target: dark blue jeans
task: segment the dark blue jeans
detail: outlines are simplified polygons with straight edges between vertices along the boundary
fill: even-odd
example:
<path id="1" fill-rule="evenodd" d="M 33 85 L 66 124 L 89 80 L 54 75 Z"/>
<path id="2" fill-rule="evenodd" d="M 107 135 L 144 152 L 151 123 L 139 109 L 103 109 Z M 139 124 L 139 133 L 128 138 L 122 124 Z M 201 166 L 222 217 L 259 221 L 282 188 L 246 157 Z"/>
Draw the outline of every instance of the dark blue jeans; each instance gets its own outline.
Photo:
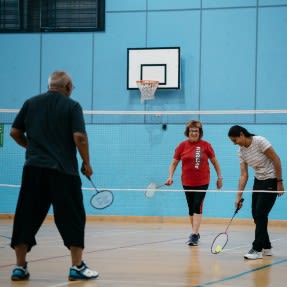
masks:
<path id="1" fill-rule="evenodd" d="M 254 221 L 256 225 L 255 232 L 255 239 L 253 242 L 253 249 L 257 251 L 261 252 L 263 248 L 266 249 L 270 249 L 272 246 L 269 238 L 268 229 L 268 216 L 276 200 L 277 196 L 277 192 L 269 192 L 271 193 L 263 192 L 253 192 L 252 197 L 252 214 Z M 253 190 L 276 191 L 277 189 L 277 180 L 275 179 L 259 180 L 255 178 L 254 181 Z"/>

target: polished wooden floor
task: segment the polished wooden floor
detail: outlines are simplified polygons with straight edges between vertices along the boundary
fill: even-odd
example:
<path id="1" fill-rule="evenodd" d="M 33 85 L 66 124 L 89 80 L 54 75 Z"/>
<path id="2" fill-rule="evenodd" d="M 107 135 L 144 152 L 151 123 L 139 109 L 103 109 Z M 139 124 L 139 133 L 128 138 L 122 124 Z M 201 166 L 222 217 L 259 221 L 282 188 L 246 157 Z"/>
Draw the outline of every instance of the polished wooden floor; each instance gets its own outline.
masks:
<path id="1" fill-rule="evenodd" d="M 101 275 L 96 280 L 81 282 L 69 282 L 67 278 L 70 261 L 69 253 L 63 246 L 62 241 L 53 222 L 49 221 L 44 224 L 38 234 L 37 239 L 38 245 L 32 249 L 28 257 L 29 269 L 31 276 L 29 281 L 21 282 L 10 282 L 11 271 L 15 263 L 14 252 L 9 246 L 9 239 L 5 238 L 11 235 L 12 220 L 0 220 L 0 286 L 51 287 L 70 286 L 74 287 L 81 286 L 88 287 L 92 286 L 101 287 L 172 287 L 210 286 L 249 287 L 276 287 L 287 286 L 287 236 L 286 227 L 271 226 L 269 231 L 272 240 L 274 256 L 252 261 L 244 260 L 243 255 L 250 249 L 250 245 L 253 239 L 253 224 L 242 225 L 235 221 L 230 228 L 229 241 L 225 251 L 217 255 L 210 254 L 210 245 L 215 235 L 224 230 L 226 223 L 213 224 L 203 223 L 201 229 L 201 238 L 200 245 L 196 247 L 190 247 L 185 244 L 190 232 L 189 224 L 176 223 L 114 222 L 106 222 L 88 221 L 86 231 L 86 244 L 84 259 L 90 267 L 98 271 Z"/>

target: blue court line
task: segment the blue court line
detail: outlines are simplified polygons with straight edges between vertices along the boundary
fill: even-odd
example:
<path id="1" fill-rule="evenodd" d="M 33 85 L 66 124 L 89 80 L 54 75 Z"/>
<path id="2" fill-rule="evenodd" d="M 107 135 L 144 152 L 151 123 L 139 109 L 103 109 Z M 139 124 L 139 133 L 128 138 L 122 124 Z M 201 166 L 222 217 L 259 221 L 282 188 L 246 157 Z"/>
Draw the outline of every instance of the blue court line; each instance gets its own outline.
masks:
<path id="1" fill-rule="evenodd" d="M 204 283 L 201 285 L 197 285 L 193 287 L 202 287 L 211 285 L 227 281 L 235 279 L 243 276 L 247 274 L 251 273 L 267 268 L 271 267 L 275 265 L 281 264 L 285 262 L 287 262 L 287 258 L 284 259 L 270 264 L 268 264 L 254 269 L 244 272 L 231 276 L 220 279 L 214 281 L 206 282 L 208 283 Z"/>

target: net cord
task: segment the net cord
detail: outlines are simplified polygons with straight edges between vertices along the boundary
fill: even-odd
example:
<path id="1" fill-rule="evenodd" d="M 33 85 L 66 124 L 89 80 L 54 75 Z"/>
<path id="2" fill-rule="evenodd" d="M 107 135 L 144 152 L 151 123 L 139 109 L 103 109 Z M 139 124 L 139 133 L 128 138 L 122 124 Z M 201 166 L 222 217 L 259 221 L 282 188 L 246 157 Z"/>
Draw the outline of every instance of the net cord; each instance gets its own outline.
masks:
<path id="1" fill-rule="evenodd" d="M 223 190 L 211 189 L 204 191 L 206 190 L 194 190 L 174 189 L 157 189 L 157 192 L 203 192 L 230 193 L 237 193 L 238 191 L 239 190 L 234 190 L 228 189 L 230 190 Z M 103 190 L 116 191 L 123 191 L 121 192 L 129 191 L 140 192 L 144 192 L 148 189 L 146 188 L 120 188 L 102 187 L 98 187 L 99 191 Z M 257 190 L 244 190 L 243 193 L 251 193 L 255 192 L 264 193 L 278 193 L 278 191 Z M 20 188 L 20 185 L 15 184 L 0 184 L 0 188 Z M 95 193 L 95 189 L 92 187 L 82 187 L 83 190 L 94 191 Z"/>
<path id="2" fill-rule="evenodd" d="M 193 110 L 179 111 L 140 111 L 132 110 L 134 111 L 129 110 L 123 111 L 125 110 L 85 110 L 83 111 L 85 115 L 233 115 L 268 114 L 287 114 L 287 109 L 267 110 L 263 109 L 261 110 L 197 110 L 191 111 Z M 0 109 L 0 113 L 15 113 L 19 112 L 19 109 Z"/>
<path id="3" fill-rule="evenodd" d="M 92 115 L 146 115 L 233 115 L 237 114 L 241 115 L 248 114 L 282 114 L 287 113 L 287 110 L 220 110 L 192 111 L 107 111 L 101 110 L 103 111 L 91 110 L 85 110 L 83 114 Z"/>

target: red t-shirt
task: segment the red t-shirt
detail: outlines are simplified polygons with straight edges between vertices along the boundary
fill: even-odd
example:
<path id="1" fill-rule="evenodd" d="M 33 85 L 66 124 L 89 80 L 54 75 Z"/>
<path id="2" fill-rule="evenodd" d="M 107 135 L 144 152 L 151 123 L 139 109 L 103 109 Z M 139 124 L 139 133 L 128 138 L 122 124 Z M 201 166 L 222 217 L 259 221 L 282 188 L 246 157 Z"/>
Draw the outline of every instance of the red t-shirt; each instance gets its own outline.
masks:
<path id="1" fill-rule="evenodd" d="M 199 186 L 209 184 L 210 180 L 210 176 L 209 159 L 214 158 L 215 154 L 211 144 L 203 140 L 200 140 L 196 142 L 191 142 L 188 140 L 180 143 L 175 150 L 174 159 L 182 161 L 182 174 L 181 176 L 182 184 L 186 186 Z"/>

